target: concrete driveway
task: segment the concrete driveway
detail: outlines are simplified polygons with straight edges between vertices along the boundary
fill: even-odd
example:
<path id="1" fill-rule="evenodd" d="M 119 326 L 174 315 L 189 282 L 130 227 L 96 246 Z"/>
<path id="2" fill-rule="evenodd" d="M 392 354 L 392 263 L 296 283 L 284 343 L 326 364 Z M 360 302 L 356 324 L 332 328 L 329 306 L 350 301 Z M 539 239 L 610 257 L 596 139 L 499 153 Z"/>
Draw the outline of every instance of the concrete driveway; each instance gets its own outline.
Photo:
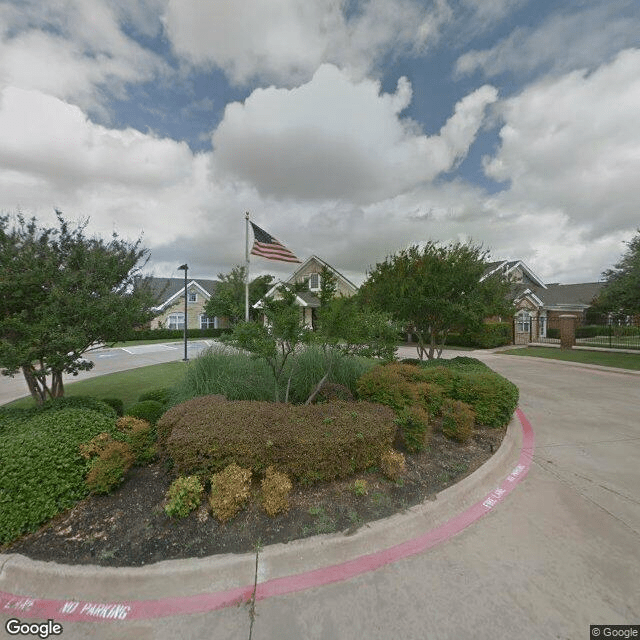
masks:
<path id="1" fill-rule="evenodd" d="M 158 610 L 158 618 L 118 621 L 64 622 L 63 638 L 142 638 L 363 639 L 583 639 L 590 638 L 590 624 L 640 624 L 640 375 L 530 358 L 469 352 L 520 386 L 520 406 L 535 432 L 535 448 L 527 477 L 484 516 L 425 550 L 355 575 L 322 583 L 311 578 L 297 589 L 277 591 L 277 584 L 254 603 L 215 607 L 184 616 L 175 601 L 162 600 L 164 607 L 176 605 L 175 616 Z M 174 566 L 166 576 L 166 590 L 205 598 L 221 580 L 234 584 L 265 581 L 276 566 L 294 576 L 321 561 L 342 562 L 341 547 L 321 537 L 271 554 L 241 557 L 190 565 L 191 573 Z M 0 620 L 21 616 L 21 605 L 28 623 L 28 597 L 81 598 L 70 571 L 56 570 L 57 592 L 44 574 L 23 579 L 5 562 L 0 565 L 0 591 L 25 596 L 0 612 Z M 150 600 L 162 596 L 163 572 L 156 572 L 158 596 L 136 590 L 134 574 L 113 573 L 113 590 L 93 602 L 124 602 L 127 580 L 131 580 L 127 598 Z M 397 535 L 417 522 L 406 515 L 392 522 Z M 421 525 L 425 532 L 438 524 L 436 512 L 425 511 Z M 361 554 L 371 553 L 365 531 L 362 536 Z M 489 487 L 496 481 L 492 476 L 477 480 Z M 83 577 L 85 588 L 91 590 L 91 573 Z"/>

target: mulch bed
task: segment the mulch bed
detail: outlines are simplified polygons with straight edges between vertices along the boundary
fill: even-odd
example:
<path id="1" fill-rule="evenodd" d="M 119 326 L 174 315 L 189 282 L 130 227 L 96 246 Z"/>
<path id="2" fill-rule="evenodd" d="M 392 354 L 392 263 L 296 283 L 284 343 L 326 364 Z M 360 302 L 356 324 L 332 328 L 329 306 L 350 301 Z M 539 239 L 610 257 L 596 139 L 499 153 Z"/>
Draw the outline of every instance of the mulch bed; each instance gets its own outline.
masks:
<path id="1" fill-rule="evenodd" d="M 407 472 L 399 482 L 391 482 L 375 470 L 344 480 L 304 487 L 295 486 L 291 494 L 289 512 L 269 518 L 255 499 L 236 517 L 223 525 L 212 517 L 206 499 L 197 511 L 182 519 L 170 518 L 164 514 L 165 494 L 172 480 L 159 463 L 132 470 L 119 489 L 109 496 L 90 496 L 70 510 L 55 517 L 40 529 L 0 549 L 3 553 L 19 553 L 37 560 L 51 560 L 65 564 L 90 564 L 106 566 L 140 566 L 170 559 L 201 557 L 224 553 L 240 553 L 254 551 L 258 546 L 286 542 L 314 535 L 339 531 L 349 535 L 368 522 L 389 516 L 428 499 L 434 499 L 437 493 L 471 473 L 487 460 L 499 446 L 506 430 L 479 428 L 470 442 L 462 445 L 446 439 L 439 430 L 434 432 L 427 451 L 407 456 Z M 366 481 L 367 493 L 363 495 L 353 487 L 358 478 Z"/>

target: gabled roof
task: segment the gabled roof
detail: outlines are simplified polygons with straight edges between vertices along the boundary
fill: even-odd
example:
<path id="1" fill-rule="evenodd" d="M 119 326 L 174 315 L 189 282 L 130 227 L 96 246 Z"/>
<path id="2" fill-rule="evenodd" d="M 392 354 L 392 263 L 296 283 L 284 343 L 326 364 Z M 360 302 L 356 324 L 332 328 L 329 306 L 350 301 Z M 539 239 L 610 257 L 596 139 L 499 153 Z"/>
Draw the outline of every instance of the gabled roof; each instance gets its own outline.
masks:
<path id="1" fill-rule="evenodd" d="M 547 287 L 541 278 L 529 267 L 523 262 L 519 260 L 512 261 L 502 260 L 488 263 L 484 274 L 481 281 L 502 269 L 505 275 L 508 276 L 519 267 L 532 281 L 532 282 L 543 289 Z"/>
<path id="2" fill-rule="evenodd" d="M 545 307 L 553 309 L 555 307 L 559 309 L 570 307 L 586 308 L 592 305 L 594 300 L 598 295 L 605 284 L 601 282 L 593 282 L 589 283 L 564 284 L 548 284 L 542 296 Z"/>
<path id="3" fill-rule="evenodd" d="M 150 287 L 154 293 L 158 305 L 153 309 L 160 310 L 172 304 L 180 297 L 184 295 L 184 278 L 157 278 L 153 277 L 149 279 Z M 219 281 L 210 279 L 193 278 L 187 280 L 187 290 L 195 288 L 208 299 L 214 292 Z"/>
<path id="4" fill-rule="evenodd" d="M 354 292 L 357 291 L 356 285 L 329 264 L 317 256 L 316 255 L 312 255 L 300 265 L 287 281 L 289 283 L 295 282 L 298 274 L 304 270 L 310 262 L 314 261 L 330 270 L 337 278 L 343 281 L 346 285 L 354 290 Z"/>
<path id="5" fill-rule="evenodd" d="M 299 306 L 304 307 L 321 307 L 320 299 L 313 293 L 307 290 L 296 292 L 296 301 Z M 278 281 L 266 292 L 264 296 L 253 305 L 253 308 L 259 309 L 263 307 L 263 298 L 272 297 L 277 291 L 280 286 L 288 287 L 293 283 Z"/>

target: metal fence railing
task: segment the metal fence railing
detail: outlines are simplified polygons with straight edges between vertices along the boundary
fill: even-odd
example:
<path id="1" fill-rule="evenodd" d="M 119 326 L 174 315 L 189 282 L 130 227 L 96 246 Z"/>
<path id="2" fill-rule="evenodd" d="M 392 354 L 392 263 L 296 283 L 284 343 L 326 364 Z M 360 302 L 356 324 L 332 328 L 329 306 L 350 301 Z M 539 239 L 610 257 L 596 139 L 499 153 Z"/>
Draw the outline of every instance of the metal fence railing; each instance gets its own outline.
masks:
<path id="1" fill-rule="evenodd" d="M 640 350 L 640 317 L 626 317 L 618 318 L 603 316 L 599 318 L 589 317 L 590 323 L 576 328 L 576 345 L 603 347 L 615 349 L 629 349 Z M 601 322 L 592 322 L 599 319 Z"/>

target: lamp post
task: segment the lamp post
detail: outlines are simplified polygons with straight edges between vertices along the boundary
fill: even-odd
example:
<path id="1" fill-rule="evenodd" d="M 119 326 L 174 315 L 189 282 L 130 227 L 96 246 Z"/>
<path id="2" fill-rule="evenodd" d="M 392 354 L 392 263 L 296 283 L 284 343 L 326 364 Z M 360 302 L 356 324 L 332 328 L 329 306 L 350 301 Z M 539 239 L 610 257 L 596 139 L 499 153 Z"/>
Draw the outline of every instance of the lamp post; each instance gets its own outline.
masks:
<path id="1" fill-rule="evenodd" d="M 179 266 L 177 270 L 184 270 L 184 335 L 184 356 L 183 361 L 188 362 L 187 351 L 187 276 L 188 266 L 185 262 L 185 264 Z"/>

